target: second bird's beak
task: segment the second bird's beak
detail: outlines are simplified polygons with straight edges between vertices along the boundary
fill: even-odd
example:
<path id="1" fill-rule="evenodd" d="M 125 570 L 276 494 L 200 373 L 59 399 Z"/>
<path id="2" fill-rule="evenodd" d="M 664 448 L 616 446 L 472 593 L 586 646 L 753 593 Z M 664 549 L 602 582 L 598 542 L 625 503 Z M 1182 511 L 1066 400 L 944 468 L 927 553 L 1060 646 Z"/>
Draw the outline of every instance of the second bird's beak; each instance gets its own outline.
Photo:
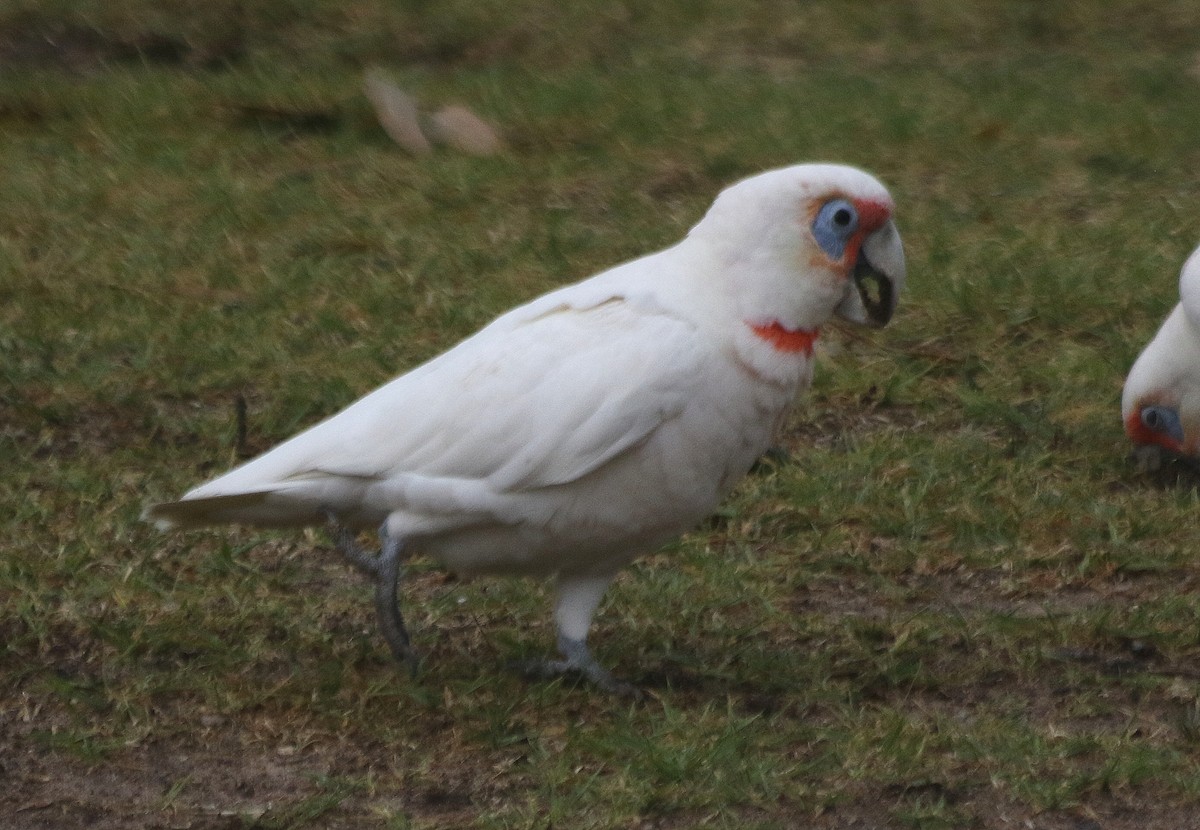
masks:
<path id="1" fill-rule="evenodd" d="M 892 316 L 905 281 L 906 271 L 902 242 L 893 221 L 889 220 L 863 241 L 843 298 L 834 310 L 837 315 L 851 322 L 878 327 L 886 325 Z"/>

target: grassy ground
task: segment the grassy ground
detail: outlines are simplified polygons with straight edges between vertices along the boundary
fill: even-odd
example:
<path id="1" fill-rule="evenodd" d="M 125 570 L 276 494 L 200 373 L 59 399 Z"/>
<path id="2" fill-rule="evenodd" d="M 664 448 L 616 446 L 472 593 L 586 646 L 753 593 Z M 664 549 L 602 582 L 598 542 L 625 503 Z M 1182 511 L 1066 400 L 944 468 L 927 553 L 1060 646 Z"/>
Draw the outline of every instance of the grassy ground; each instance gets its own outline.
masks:
<path id="1" fill-rule="evenodd" d="M 1141 477 L 1127 465 L 1116 405 L 1124 372 L 1175 300 L 1177 269 L 1199 238 L 1200 11 L 1192 0 L 1081 2 L 686 3 L 417 2 L 290 0 L 275 3 L 31 2 L 0 5 L 0 823 L 7 827 L 180 828 L 917 827 L 1176 828 L 1200 825 L 1200 565 L 1195 558 L 1197 491 L 1190 479 Z M 600 659 L 653 693 L 634 706 L 567 684 L 522 681 L 504 665 L 548 650 L 552 638 L 543 588 L 520 581 L 457 582 L 418 561 L 404 595 L 427 668 L 415 683 L 396 670 L 376 633 L 365 587 L 319 536 L 234 530 L 162 537 L 137 520 L 146 501 L 176 494 L 445 348 L 514 303 L 680 237 L 724 184 L 761 169 L 817 158 L 860 164 L 892 186 L 910 261 L 910 287 L 894 326 L 878 334 L 830 333 L 813 390 L 785 435 L 791 458 L 751 476 L 712 522 L 625 572 L 603 606 L 593 638 Z M 511 150 L 498 158 L 406 157 L 380 131 L 360 90 L 361 69 L 379 63 L 428 102 L 464 101 L 503 127 Z M 249 432 L 240 447 L 234 411 L 245 400 Z"/>

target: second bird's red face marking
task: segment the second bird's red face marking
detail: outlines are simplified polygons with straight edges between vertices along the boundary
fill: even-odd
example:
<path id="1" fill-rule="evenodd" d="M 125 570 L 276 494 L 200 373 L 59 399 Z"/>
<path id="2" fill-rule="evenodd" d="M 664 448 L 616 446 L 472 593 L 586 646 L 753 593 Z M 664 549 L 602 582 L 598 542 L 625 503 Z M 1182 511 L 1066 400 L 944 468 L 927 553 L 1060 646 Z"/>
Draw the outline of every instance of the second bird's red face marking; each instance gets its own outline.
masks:
<path id="1" fill-rule="evenodd" d="M 1125 420 L 1124 425 L 1125 431 L 1131 442 L 1137 446 L 1157 445 L 1168 451 L 1177 455 L 1188 455 L 1182 442 L 1176 440 L 1164 432 L 1152 430 L 1143 422 L 1142 413 L 1143 408 L 1139 405 Z"/>

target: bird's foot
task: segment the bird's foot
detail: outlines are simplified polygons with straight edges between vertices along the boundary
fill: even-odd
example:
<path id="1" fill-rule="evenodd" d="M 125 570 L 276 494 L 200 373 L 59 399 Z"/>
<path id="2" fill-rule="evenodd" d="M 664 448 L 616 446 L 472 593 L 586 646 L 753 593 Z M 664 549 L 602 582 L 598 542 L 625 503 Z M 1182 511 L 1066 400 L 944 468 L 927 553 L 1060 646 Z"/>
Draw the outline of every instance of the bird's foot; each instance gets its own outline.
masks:
<path id="1" fill-rule="evenodd" d="M 363 549 L 357 542 L 352 531 L 345 527 L 331 511 L 324 511 L 329 532 L 339 553 L 355 567 L 375 583 L 375 605 L 380 628 L 396 660 L 406 665 L 413 676 L 418 673 L 419 657 L 413 647 L 398 606 L 398 590 L 401 573 L 402 543 L 380 529 L 381 549 L 377 555 Z"/>
<path id="2" fill-rule="evenodd" d="M 617 679 L 594 659 L 584 640 L 573 640 L 560 636 L 557 641 L 563 659 L 550 659 L 527 661 L 519 664 L 519 670 L 528 677 L 541 678 L 552 678 L 567 675 L 575 675 L 581 677 L 602 691 L 615 696 L 636 699 L 643 699 L 646 695 L 641 689 L 629 683 Z"/>

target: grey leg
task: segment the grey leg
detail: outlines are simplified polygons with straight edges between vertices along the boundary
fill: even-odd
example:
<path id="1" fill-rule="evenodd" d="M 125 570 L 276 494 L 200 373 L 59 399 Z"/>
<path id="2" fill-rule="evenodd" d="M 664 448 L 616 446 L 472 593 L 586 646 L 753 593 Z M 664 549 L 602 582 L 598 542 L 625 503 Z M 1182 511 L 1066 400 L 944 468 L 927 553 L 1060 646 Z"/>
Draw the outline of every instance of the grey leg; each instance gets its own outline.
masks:
<path id="1" fill-rule="evenodd" d="M 397 595 L 401 572 L 401 559 L 403 548 L 401 540 L 389 536 L 383 527 L 380 531 L 381 549 L 377 555 L 371 554 L 358 545 L 353 533 L 341 524 L 331 511 L 325 511 L 327 526 L 338 552 L 375 583 L 375 605 L 380 629 L 394 656 L 398 661 L 407 665 L 412 675 L 417 674 L 419 659 L 413 648 L 399 609 Z"/>
<path id="2" fill-rule="evenodd" d="M 340 523 L 336 515 L 330 511 L 324 511 L 327 530 L 330 534 L 339 553 L 361 572 L 365 575 L 374 578 L 378 576 L 379 569 L 377 556 L 368 552 L 358 545 L 354 533 Z"/>
<path id="3" fill-rule="evenodd" d="M 528 674 L 539 677 L 552 677 L 567 674 L 578 674 L 605 692 L 622 696 L 640 698 L 644 693 L 630 684 L 617 680 L 594 659 L 586 643 L 592 617 L 613 575 L 587 576 L 558 575 L 558 576 L 555 615 L 557 631 L 557 645 L 563 659 L 537 661 L 525 664 L 522 668 Z"/>

